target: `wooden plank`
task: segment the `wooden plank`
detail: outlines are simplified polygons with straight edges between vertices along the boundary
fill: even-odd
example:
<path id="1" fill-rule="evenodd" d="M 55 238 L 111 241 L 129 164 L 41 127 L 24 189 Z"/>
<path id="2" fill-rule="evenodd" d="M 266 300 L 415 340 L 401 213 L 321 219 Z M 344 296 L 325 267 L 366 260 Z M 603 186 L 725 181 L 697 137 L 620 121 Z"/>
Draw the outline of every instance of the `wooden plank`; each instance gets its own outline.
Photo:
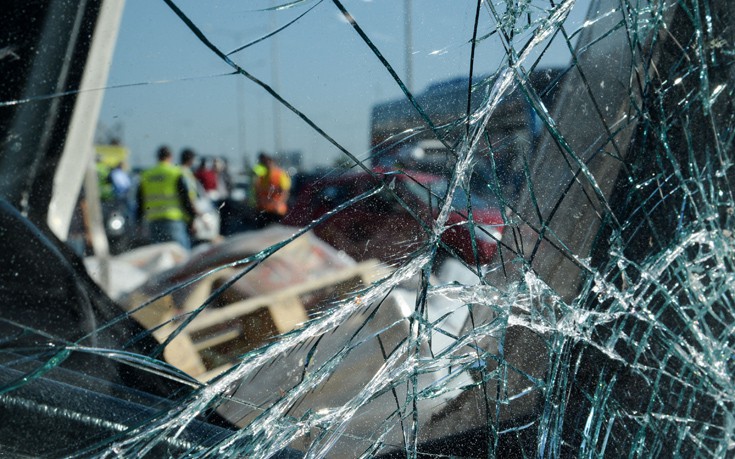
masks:
<path id="1" fill-rule="evenodd" d="M 143 308 L 132 313 L 132 317 L 136 320 L 143 326 L 148 329 L 152 329 L 173 318 L 174 310 L 174 303 L 171 294 L 159 299 Z M 142 296 L 134 296 L 130 304 L 141 304 L 147 299 Z"/>
<path id="2" fill-rule="evenodd" d="M 165 361 L 190 375 L 196 376 L 205 372 L 206 368 L 199 354 L 195 348 L 188 334 L 181 332 L 164 348 L 163 355 Z M 176 328 L 173 324 L 169 324 L 156 330 L 152 335 L 162 344 Z"/>
<path id="3" fill-rule="evenodd" d="M 261 296 L 237 302 L 216 310 L 206 311 L 201 314 L 188 325 L 188 332 L 194 333 L 208 328 L 218 324 L 233 320 L 262 308 L 288 301 L 292 298 L 296 298 L 306 293 L 340 283 L 355 277 L 363 279 L 369 276 L 369 272 L 376 269 L 377 263 L 373 261 L 367 261 L 327 276 L 323 276 L 317 279 L 295 285 L 273 294 Z"/>
<path id="4" fill-rule="evenodd" d="M 308 315 L 299 297 L 310 292 L 341 284 L 351 279 L 358 279 L 366 285 L 389 274 L 390 270 L 382 264 L 371 260 L 317 279 L 295 285 L 274 293 L 236 302 L 219 309 L 204 311 L 164 350 L 164 358 L 171 364 L 204 382 L 209 380 L 227 370 L 231 365 L 223 365 L 207 371 L 200 354 L 203 350 L 232 341 L 244 338 L 242 332 L 236 329 L 220 330 L 212 330 L 211 335 L 206 335 L 208 329 L 248 316 L 264 308 L 268 308 L 269 314 L 279 333 L 284 333 L 292 330 L 299 324 L 308 320 Z M 167 296 L 133 315 L 145 326 L 152 328 L 171 318 L 174 308 L 173 297 Z M 187 300 L 185 307 L 198 306 L 211 294 L 212 285 L 218 280 L 231 277 L 237 271 L 228 269 L 215 274 L 201 283 Z M 154 335 L 161 343 L 174 328 L 174 324 L 169 324 L 156 331 Z M 204 334 L 203 338 L 192 341 L 191 335 Z"/>
<path id="5" fill-rule="evenodd" d="M 361 281 L 367 286 L 388 276 L 392 271 L 390 267 L 376 260 L 371 259 L 359 264 L 361 267 Z"/>
<path id="6" fill-rule="evenodd" d="M 232 276 L 236 275 L 239 271 L 233 268 L 227 268 L 210 275 L 197 282 L 191 292 L 186 298 L 183 305 L 183 311 L 192 311 L 201 306 L 212 293 L 214 283 L 221 280 L 229 280 Z"/>
<path id="7" fill-rule="evenodd" d="M 283 301 L 271 305 L 269 309 L 272 319 L 276 326 L 279 333 L 285 333 L 294 329 L 299 324 L 309 320 L 305 309 L 298 297 L 292 297 Z"/>
<path id="8" fill-rule="evenodd" d="M 230 329 L 218 334 L 211 335 L 201 340 L 195 340 L 193 343 L 193 347 L 198 352 L 239 338 L 243 335 L 240 330 Z"/>
<path id="9" fill-rule="evenodd" d="M 258 297 L 254 299 L 245 300 L 233 303 L 225 307 L 215 310 L 203 312 L 187 326 L 187 331 L 192 334 L 202 331 L 217 325 L 231 321 L 252 313 L 266 306 L 266 302 L 262 301 L 262 297 Z"/>

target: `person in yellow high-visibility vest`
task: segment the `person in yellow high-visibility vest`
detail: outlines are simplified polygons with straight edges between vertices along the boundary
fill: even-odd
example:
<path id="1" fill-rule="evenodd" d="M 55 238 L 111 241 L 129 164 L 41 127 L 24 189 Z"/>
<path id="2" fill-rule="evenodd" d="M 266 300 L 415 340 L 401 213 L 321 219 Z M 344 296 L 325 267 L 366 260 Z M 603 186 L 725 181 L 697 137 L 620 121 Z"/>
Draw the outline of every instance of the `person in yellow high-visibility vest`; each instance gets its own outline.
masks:
<path id="1" fill-rule="evenodd" d="M 115 192 L 112 180 L 111 180 L 110 176 L 112 168 L 98 159 L 95 164 L 97 173 L 100 199 L 103 203 L 115 201 Z"/>
<path id="2" fill-rule="evenodd" d="M 276 164 L 274 160 L 268 155 L 261 153 L 259 156 L 259 163 L 253 168 L 254 172 L 254 184 L 253 188 L 257 215 L 256 220 L 261 227 L 274 222 L 278 222 L 286 214 L 288 209 L 287 202 L 291 185 L 291 180 L 288 174 Z"/>
<path id="3" fill-rule="evenodd" d="M 140 186 L 138 192 L 138 214 L 147 222 L 151 241 L 155 243 L 172 241 L 177 242 L 187 250 L 191 248 L 189 229 L 196 215 L 190 187 L 182 168 L 173 164 L 173 156 L 171 150 L 164 146 L 158 150 L 158 164 L 154 167 L 143 172 L 140 178 Z"/>

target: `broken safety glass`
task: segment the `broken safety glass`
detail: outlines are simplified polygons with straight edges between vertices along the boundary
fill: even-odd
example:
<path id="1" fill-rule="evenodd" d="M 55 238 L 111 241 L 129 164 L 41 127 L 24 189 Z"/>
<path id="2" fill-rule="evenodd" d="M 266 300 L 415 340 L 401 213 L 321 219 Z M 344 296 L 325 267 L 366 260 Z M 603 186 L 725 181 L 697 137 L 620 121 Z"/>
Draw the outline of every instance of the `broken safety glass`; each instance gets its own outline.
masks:
<path id="1" fill-rule="evenodd" d="M 722 0 L 480 0 L 463 2 L 352 0 L 213 2 L 130 0 L 89 5 L 57 0 L 40 6 L 11 1 L 9 28 L 0 34 L 2 156 L 0 162 L 1 411 L 0 444 L 9 457 L 727 457 L 735 454 L 733 316 L 735 201 L 729 179 L 733 175 L 735 4 Z M 247 199 L 215 201 L 224 237 L 186 252 L 150 253 L 151 248 L 82 260 L 68 248 L 56 217 L 75 202 L 83 181 L 85 153 L 72 152 L 78 127 L 97 123 L 97 135 L 124 138 L 132 167 L 150 167 L 158 145 L 192 146 L 202 154 L 223 155 L 245 180 L 260 150 L 272 152 L 293 176 L 289 211 L 280 223 L 259 229 L 240 227 Z"/>

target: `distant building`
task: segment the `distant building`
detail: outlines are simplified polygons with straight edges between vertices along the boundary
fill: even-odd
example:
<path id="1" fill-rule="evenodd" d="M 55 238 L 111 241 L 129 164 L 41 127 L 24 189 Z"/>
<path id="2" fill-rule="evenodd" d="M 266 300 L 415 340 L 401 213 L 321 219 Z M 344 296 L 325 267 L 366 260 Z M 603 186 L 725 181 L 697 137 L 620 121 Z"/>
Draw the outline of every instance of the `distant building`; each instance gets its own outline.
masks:
<path id="1" fill-rule="evenodd" d="M 406 97 L 376 105 L 372 109 L 371 134 L 372 162 L 373 166 L 389 168 L 419 166 L 422 161 L 437 172 L 436 165 L 441 163 L 446 171 L 451 168 L 458 142 L 466 132 L 466 122 L 469 79 L 461 77 L 434 84 L 414 97 L 436 128 L 436 133 L 432 131 L 416 109 Z M 511 163 L 525 154 L 531 154 L 535 147 L 535 141 L 541 130 L 541 123 L 522 91 L 517 90 L 502 99 L 489 121 L 479 144 L 479 162 L 475 170 L 481 173 L 492 168 L 490 151 L 492 151 L 498 173 L 504 175 L 518 169 L 519 165 Z M 554 102 L 558 80 L 563 74 L 562 69 L 543 69 L 533 73 L 529 81 L 548 109 Z M 492 84 L 491 77 L 479 77 L 473 80 L 474 86 L 471 98 L 472 110 L 476 110 L 487 97 Z"/>
<path id="2" fill-rule="evenodd" d="M 417 144 L 421 141 L 430 140 L 437 140 L 437 135 L 428 128 L 427 124 L 406 97 L 373 106 L 370 131 L 374 165 L 390 165 L 401 150 L 406 144 Z M 460 77 L 431 85 L 423 92 L 416 95 L 416 101 L 425 111 L 446 143 L 452 146 L 464 135 L 467 106 L 468 78 Z M 504 98 L 491 118 L 486 130 L 493 149 L 513 148 L 512 143 L 519 143 L 527 148 L 538 134 L 538 122 L 534 118 L 534 113 L 521 91 L 517 90 Z M 544 69 L 533 72 L 530 79 L 531 85 L 541 97 L 544 103 L 548 106 L 554 102 L 555 89 L 563 69 Z M 478 108 L 492 86 L 488 76 L 474 79 L 475 85 L 471 98 L 473 110 Z"/>

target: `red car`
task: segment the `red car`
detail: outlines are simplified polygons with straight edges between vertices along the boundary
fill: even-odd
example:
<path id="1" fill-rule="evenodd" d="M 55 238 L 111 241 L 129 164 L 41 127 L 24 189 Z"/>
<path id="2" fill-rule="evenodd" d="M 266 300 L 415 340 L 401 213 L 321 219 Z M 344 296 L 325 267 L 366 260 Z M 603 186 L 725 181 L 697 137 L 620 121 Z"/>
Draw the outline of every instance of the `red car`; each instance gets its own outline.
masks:
<path id="1" fill-rule="evenodd" d="M 402 203 L 386 188 L 369 198 L 356 202 L 317 225 L 314 231 L 318 237 L 359 261 L 374 258 L 390 263 L 398 261 L 427 243 L 447 187 L 447 180 L 442 177 L 421 173 L 386 173 L 376 172 L 377 176 L 391 186 L 392 190 Z M 467 195 L 461 190 L 456 191 L 453 201 L 453 210 L 448 219 L 441 241 L 449 248 L 441 251 L 453 253 L 471 265 L 486 265 L 493 259 L 504 225 L 501 213 L 493 198 L 486 196 L 472 196 L 471 200 L 477 250 L 477 261 L 473 252 L 470 228 L 467 217 Z M 289 212 L 281 222 L 286 225 L 305 226 L 320 218 L 338 206 L 380 186 L 378 182 L 365 171 L 332 177 L 323 177 L 305 185 L 295 198 Z"/>

